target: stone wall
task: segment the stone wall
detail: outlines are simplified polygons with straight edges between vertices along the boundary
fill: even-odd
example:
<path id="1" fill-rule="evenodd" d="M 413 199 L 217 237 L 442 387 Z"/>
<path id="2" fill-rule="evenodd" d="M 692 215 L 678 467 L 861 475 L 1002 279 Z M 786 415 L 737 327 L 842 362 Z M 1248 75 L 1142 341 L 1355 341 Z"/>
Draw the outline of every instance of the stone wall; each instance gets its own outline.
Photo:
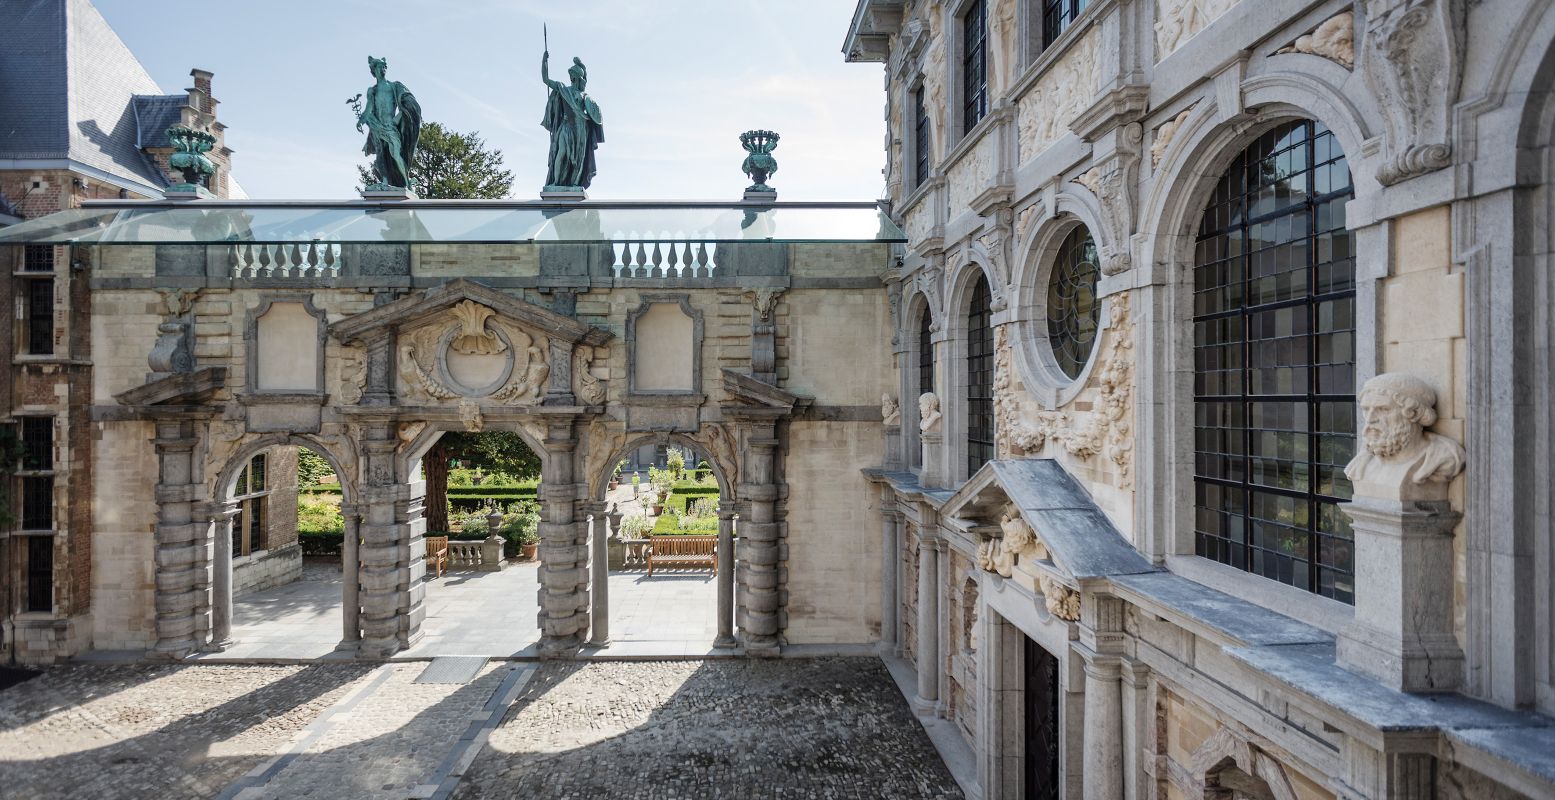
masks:
<path id="1" fill-rule="evenodd" d="M 301 547 L 294 541 L 288 544 L 256 551 L 249 556 L 233 559 L 233 585 L 235 597 L 287 584 L 300 579 L 303 565 Z"/>

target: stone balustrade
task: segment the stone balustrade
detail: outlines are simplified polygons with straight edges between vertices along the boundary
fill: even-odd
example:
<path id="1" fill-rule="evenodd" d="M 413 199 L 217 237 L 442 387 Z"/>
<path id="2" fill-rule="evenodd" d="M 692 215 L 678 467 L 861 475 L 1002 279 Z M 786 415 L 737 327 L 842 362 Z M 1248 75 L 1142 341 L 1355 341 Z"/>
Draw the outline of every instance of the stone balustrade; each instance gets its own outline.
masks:
<path id="1" fill-rule="evenodd" d="M 682 232 L 643 233 L 618 231 L 612 238 L 611 246 L 614 255 L 611 267 L 614 275 L 620 278 L 711 278 L 717 268 L 717 242 L 698 241 Z"/>
<path id="2" fill-rule="evenodd" d="M 305 243 L 235 243 L 228 247 L 227 260 L 233 278 L 241 280 L 262 279 L 317 279 L 339 277 L 343 263 L 342 246 L 338 243 L 312 241 Z"/>

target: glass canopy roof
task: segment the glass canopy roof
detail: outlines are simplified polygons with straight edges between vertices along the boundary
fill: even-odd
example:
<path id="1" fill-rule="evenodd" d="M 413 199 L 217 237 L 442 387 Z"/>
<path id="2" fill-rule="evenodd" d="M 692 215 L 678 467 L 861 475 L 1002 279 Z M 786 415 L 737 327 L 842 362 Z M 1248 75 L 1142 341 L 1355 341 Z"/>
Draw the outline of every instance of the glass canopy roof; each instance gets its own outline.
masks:
<path id="1" fill-rule="evenodd" d="M 644 240 L 903 243 L 907 236 L 873 203 L 659 203 L 472 201 L 309 202 L 203 201 L 99 201 L 0 229 L 0 244 L 91 244 L 114 245 L 307 242 L 313 240 L 346 243 L 573 243 Z"/>

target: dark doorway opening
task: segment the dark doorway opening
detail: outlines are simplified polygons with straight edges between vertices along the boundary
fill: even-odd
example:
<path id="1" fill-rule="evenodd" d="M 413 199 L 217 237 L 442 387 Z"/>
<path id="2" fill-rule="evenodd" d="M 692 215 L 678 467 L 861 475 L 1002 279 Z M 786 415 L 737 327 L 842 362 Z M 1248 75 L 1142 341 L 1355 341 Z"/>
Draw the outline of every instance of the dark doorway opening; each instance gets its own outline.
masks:
<path id="1" fill-rule="evenodd" d="M 1022 637 L 1024 648 L 1024 727 L 1025 799 L 1030 800 L 1057 800 L 1059 796 L 1059 750 L 1060 746 L 1059 707 L 1059 667 L 1057 659 L 1030 638 Z"/>

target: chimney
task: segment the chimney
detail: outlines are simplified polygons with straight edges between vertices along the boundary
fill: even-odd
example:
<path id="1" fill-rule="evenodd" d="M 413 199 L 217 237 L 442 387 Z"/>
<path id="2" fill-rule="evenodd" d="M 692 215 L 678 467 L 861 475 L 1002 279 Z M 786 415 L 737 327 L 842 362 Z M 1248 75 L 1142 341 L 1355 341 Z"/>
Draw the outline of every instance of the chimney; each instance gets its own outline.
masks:
<path id="1" fill-rule="evenodd" d="M 214 115 L 216 103 L 212 95 L 212 84 L 213 72 L 196 68 L 190 73 L 194 80 L 193 90 L 199 94 L 198 99 L 191 97 L 192 102 L 198 110 L 205 114 Z"/>

